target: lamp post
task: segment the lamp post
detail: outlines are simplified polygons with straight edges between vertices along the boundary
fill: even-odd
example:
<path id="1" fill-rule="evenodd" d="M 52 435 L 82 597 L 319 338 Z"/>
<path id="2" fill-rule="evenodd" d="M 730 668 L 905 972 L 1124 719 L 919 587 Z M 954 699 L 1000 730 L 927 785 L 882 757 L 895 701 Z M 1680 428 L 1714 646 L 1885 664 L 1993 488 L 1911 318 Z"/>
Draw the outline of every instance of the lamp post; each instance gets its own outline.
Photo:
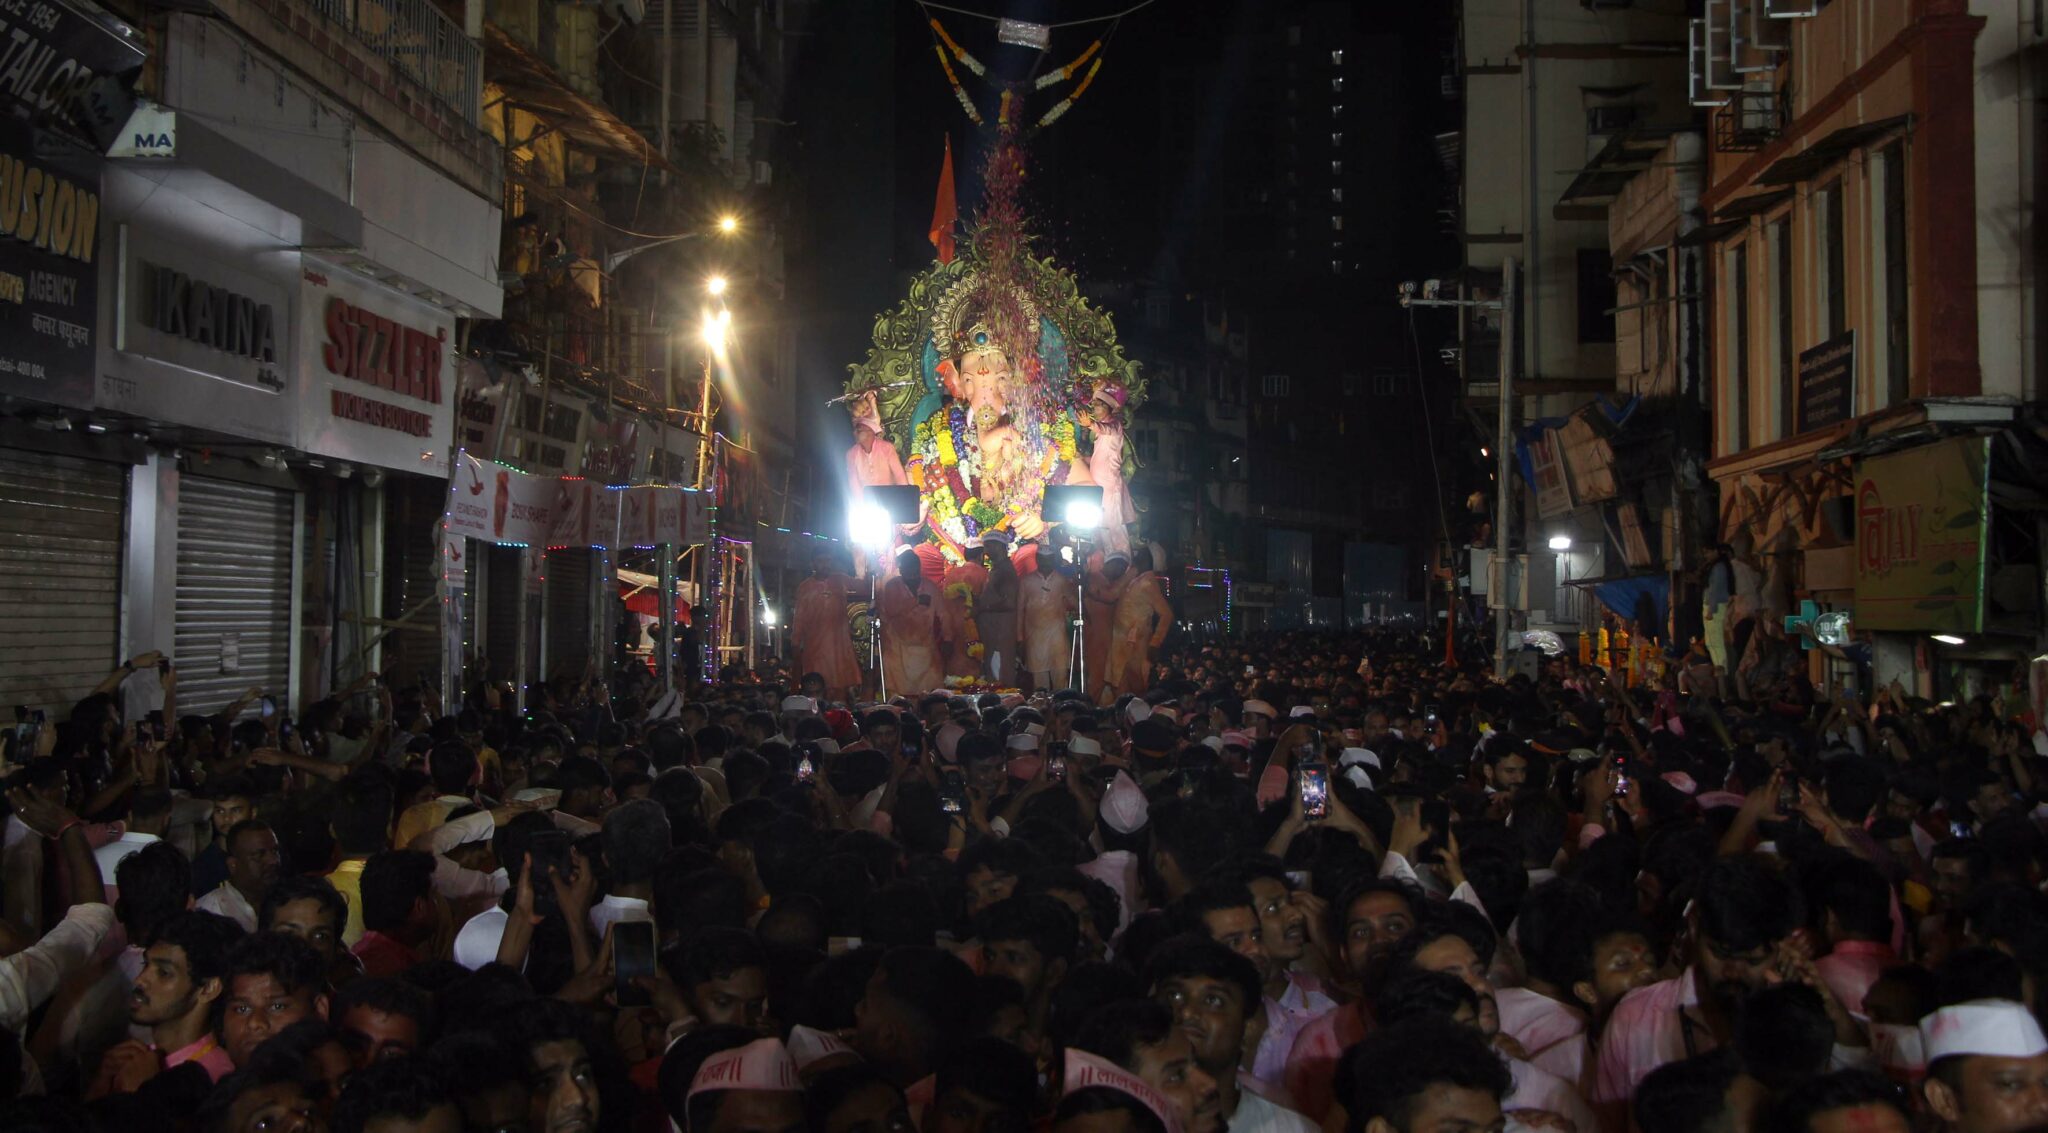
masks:
<path id="1" fill-rule="evenodd" d="M 738 233 L 740 226 L 737 216 L 729 214 L 720 217 L 711 229 L 652 239 L 646 243 L 607 254 L 603 262 L 603 273 L 608 276 L 614 273 L 627 260 L 647 250 L 713 235 L 729 237 Z"/>
<path id="2" fill-rule="evenodd" d="M 711 427 L 711 390 L 714 377 L 713 360 L 724 358 L 733 333 L 731 312 L 721 300 L 717 310 L 704 310 L 699 335 L 704 348 L 698 410 L 700 437 L 694 483 L 699 492 L 708 489 L 711 477 L 710 458 L 715 436 Z M 723 580 L 725 557 L 720 551 L 722 518 L 715 519 L 703 554 L 698 555 L 701 574 L 697 592 L 710 624 L 703 628 L 702 636 L 713 659 L 718 657 L 725 620 L 721 617 L 719 587 Z M 726 290 L 723 277 L 714 276 L 705 286 L 715 298 Z M 751 638 L 753 620 L 750 616 L 747 627 Z"/>

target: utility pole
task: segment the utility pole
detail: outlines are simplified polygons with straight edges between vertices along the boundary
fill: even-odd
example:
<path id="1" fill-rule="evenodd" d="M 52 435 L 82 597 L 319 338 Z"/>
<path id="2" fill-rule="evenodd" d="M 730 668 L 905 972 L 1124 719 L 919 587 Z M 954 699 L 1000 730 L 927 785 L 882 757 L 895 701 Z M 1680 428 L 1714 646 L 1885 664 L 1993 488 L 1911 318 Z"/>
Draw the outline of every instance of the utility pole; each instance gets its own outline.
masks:
<path id="1" fill-rule="evenodd" d="M 1511 452 L 1514 409 L 1513 382 L 1515 357 L 1516 259 L 1508 256 L 1503 262 L 1500 308 L 1499 387 L 1499 416 L 1496 446 L 1496 559 L 1498 584 L 1504 591 L 1508 584 L 1510 565 L 1510 528 L 1512 519 Z M 1496 608 L 1495 677 L 1505 679 L 1508 667 L 1508 643 L 1513 614 L 1506 593 L 1492 595 Z"/>
<path id="2" fill-rule="evenodd" d="M 658 118 L 658 133 L 659 151 L 664 163 L 659 182 L 665 186 L 669 180 L 667 167 L 671 158 L 671 110 L 673 95 L 673 9 L 677 0 L 662 0 L 661 45 L 661 103 Z"/>
<path id="3" fill-rule="evenodd" d="M 1495 446 L 1496 473 L 1495 568 L 1488 573 L 1499 582 L 1489 585 L 1489 597 L 1496 605 L 1496 676 L 1506 677 L 1508 644 L 1512 615 L 1505 592 L 1509 575 L 1510 524 L 1512 520 L 1511 455 L 1514 409 L 1513 376 L 1516 363 L 1515 350 L 1516 260 L 1510 256 L 1503 261 L 1501 294 L 1499 300 L 1439 299 L 1440 283 L 1436 279 L 1426 282 L 1418 299 L 1416 283 L 1406 281 L 1398 286 L 1399 303 L 1404 307 L 1469 308 L 1500 311 L 1500 337 L 1498 371 L 1499 419 Z M 1447 612 L 1447 639 L 1454 630 L 1455 601 Z M 1461 350 L 1460 375 L 1466 373 Z M 1455 596 L 1455 561 L 1451 586 Z M 1461 316 L 1460 341 L 1465 341 Z M 1447 644 L 1447 659 L 1454 656 Z"/>

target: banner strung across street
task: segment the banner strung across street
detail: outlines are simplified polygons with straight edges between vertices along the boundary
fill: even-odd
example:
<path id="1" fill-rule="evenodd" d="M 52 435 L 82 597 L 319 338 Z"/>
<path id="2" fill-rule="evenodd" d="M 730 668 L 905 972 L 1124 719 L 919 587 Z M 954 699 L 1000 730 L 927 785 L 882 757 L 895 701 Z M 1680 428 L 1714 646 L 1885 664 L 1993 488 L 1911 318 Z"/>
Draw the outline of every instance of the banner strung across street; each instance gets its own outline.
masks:
<path id="1" fill-rule="evenodd" d="M 614 548 L 668 544 L 680 546 L 704 542 L 708 534 L 708 496 L 694 490 L 662 485 L 611 486 L 583 478 L 535 475 L 460 452 L 451 477 L 446 517 L 447 534 L 496 544 L 553 547 L 580 546 Z"/>

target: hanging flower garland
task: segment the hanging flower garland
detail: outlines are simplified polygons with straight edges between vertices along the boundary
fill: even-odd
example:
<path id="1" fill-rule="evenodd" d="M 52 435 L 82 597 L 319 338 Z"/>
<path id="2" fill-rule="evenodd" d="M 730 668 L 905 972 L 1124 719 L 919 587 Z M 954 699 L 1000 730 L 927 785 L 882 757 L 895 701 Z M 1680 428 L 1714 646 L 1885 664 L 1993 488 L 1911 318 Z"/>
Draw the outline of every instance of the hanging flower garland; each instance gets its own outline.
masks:
<path id="1" fill-rule="evenodd" d="M 1096 39 L 1088 48 L 1072 61 L 1063 67 L 1048 71 L 1035 81 L 1035 90 L 1045 90 L 1060 83 L 1071 79 L 1078 70 L 1102 49 L 1104 40 Z"/>
<path id="2" fill-rule="evenodd" d="M 1102 53 L 1115 28 L 1113 24 L 1109 33 L 1095 40 L 1069 63 L 1041 74 L 1029 82 L 1032 91 L 1045 91 L 1081 76 L 1080 81 L 1066 97 L 1053 105 L 1030 127 L 1034 131 L 1048 127 L 1064 116 L 1093 83 L 1102 66 Z M 934 48 L 951 89 L 971 121 L 978 126 L 986 123 L 954 69 L 955 61 L 978 79 L 989 80 L 986 66 L 952 37 L 939 19 L 926 7 L 928 23 L 934 35 Z M 1000 94 L 997 119 L 1000 129 L 1028 121 L 1022 84 L 1014 89 L 1005 87 Z"/>
<path id="3" fill-rule="evenodd" d="M 956 74 L 943 46 L 934 44 L 934 46 L 945 75 L 954 94 L 968 116 L 977 125 L 981 125 L 983 120 Z"/>
<path id="4" fill-rule="evenodd" d="M 1099 57 L 1093 62 L 1084 78 L 1067 97 L 1049 109 L 1037 122 L 1036 128 L 1044 128 L 1051 125 L 1071 109 L 1092 83 L 1102 67 L 1102 61 Z"/>
<path id="5" fill-rule="evenodd" d="M 930 25 L 943 44 L 961 64 L 977 77 L 986 77 L 986 68 L 973 56 L 964 50 L 950 35 L 936 18 L 932 16 L 929 20 Z"/>

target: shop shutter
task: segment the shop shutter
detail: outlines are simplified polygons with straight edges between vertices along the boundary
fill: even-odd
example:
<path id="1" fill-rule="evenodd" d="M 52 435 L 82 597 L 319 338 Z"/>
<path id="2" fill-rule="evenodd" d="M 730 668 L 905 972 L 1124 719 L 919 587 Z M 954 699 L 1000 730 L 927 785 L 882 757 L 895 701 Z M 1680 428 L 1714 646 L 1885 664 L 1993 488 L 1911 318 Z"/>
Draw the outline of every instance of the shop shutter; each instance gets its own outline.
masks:
<path id="1" fill-rule="evenodd" d="M 485 552 L 489 556 L 484 597 L 485 649 L 489 678 L 494 681 L 512 681 L 518 673 L 519 615 L 524 582 L 522 573 L 519 547 L 489 546 Z M 483 545 L 472 543 L 474 549 Z"/>
<path id="2" fill-rule="evenodd" d="M 178 694 L 180 714 L 218 712 L 251 687 L 262 687 L 283 706 L 291 703 L 290 671 L 294 495 L 293 491 L 185 474 L 179 479 L 177 565 L 174 624 L 175 658 L 180 670 Z M 234 672 L 223 671 L 229 653 L 235 656 Z"/>
<path id="3" fill-rule="evenodd" d="M 437 683 L 440 670 L 441 611 L 438 602 L 438 540 L 446 485 L 435 481 L 391 485 L 387 490 L 388 504 L 385 543 L 383 618 L 388 621 L 407 620 L 384 639 L 384 667 L 395 672 L 410 682 Z"/>
<path id="4" fill-rule="evenodd" d="M 44 709 L 52 722 L 67 717 L 72 704 L 95 687 L 118 663 L 118 628 L 127 469 L 124 465 L 0 448 L 0 646 L 0 709 L 10 725 L 15 704 Z"/>
<path id="5" fill-rule="evenodd" d="M 546 562 L 547 656 L 545 662 L 545 676 L 550 679 L 565 677 L 580 679 L 589 662 L 591 564 L 592 550 L 582 547 L 550 550 Z"/>

